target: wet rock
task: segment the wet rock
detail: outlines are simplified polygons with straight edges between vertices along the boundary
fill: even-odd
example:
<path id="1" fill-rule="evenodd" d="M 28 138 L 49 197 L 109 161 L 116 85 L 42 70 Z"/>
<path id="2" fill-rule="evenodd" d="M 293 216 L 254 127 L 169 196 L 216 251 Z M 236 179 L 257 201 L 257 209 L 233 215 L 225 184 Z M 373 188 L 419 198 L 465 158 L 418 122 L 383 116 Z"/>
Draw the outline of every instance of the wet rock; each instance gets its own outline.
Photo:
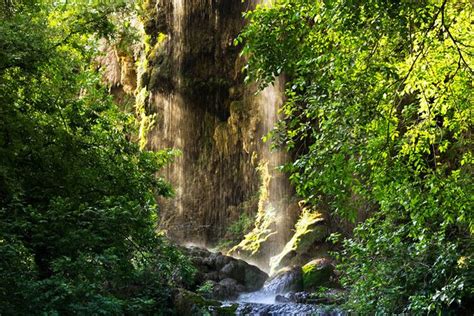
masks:
<path id="1" fill-rule="evenodd" d="M 245 271 L 245 278 L 244 282 L 247 291 L 255 291 L 259 289 L 263 286 L 265 282 L 268 278 L 268 275 L 255 266 L 248 264 L 243 261 L 241 261 L 245 263 L 246 270 Z"/>
<path id="2" fill-rule="evenodd" d="M 244 285 L 247 291 L 253 291 L 257 290 L 262 287 L 265 281 L 268 277 L 267 274 L 256 267 L 249 264 L 244 261 L 240 260 L 232 260 L 223 267 L 220 272 L 228 277 L 236 280 L 240 283 Z"/>
<path id="3" fill-rule="evenodd" d="M 259 304 L 242 304 L 238 306 L 240 307 L 236 310 L 236 315 L 259 315 L 264 316 L 269 315 L 269 312 L 271 308 L 271 305 Z"/>
<path id="4" fill-rule="evenodd" d="M 244 85 L 241 69 L 245 61 L 239 56 L 240 48 L 232 44 L 244 25 L 242 14 L 255 6 L 258 1 L 223 0 L 219 1 L 198 1 L 144 0 L 144 14 L 141 18 L 151 49 L 147 49 L 144 61 L 145 74 L 141 76 L 139 86 L 151 92 L 146 108 L 157 114 L 156 123 L 149 133 L 149 150 L 172 147 L 186 153 L 166 172 L 168 180 L 176 185 L 176 198 L 162 203 L 161 225 L 173 240 L 213 243 L 221 239 L 240 212 L 232 211 L 231 207 L 250 201 L 257 195 L 261 180 L 255 166 L 274 157 L 260 140 L 275 123 L 276 115 L 267 115 L 282 103 L 284 92 L 283 79 L 266 89 L 265 94 L 254 96 L 257 85 Z M 233 124 L 230 102 L 242 101 L 246 115 Z M 278 183 L 278 195 L 285 199 L 293 193 L 286 179 L 280 180 L 272 179 L 272 183 Z M 278 230 L 278 234 L 286 235 L 287 230 Z M 279 154 L 276 161 L 283 161 Z M 216 130 L 219 136 L 214 138 Z"/>
<path id="5" fill-rule="evenodd" d="M 216 270 L 217 269 L 221 269 L 228 263 L 232 260 L 232 258 L 228 256 L 220 255 L 218 256 L 217 256 L 214 263 L 215 263 Z"/>
<path id="6" fill-rule="evenodd" d="M 308 304 L 312 304 L 311 300 L 310 302 L 311 296 L 311 294 L 307 292 L 298 292 L 294 293 L 291 293 L 291 298 L 293 302 L 297 303 Z"/>
<path id="7" fill-rule="evenodd" d="M 239 277 L 239 269 L 238 264 L 236 260 L 233 260 L 227 264 L 220 270 L 222 273 L 227 275 L 230 276 L 237 275 L 235 276 Z"/>
<path id="8" fill-rule="evenodd" d="M 212 271 L 212 272 L 207 273 L 203 275 L 203 279 L 204 281 L 209 280 L 218 282 L 219 281 L 222 279 L 222 274 L 220 272 L 216 271 Z"/>
<path id="9" fill-rule="evenodd" d="M 238 287 L 240 285 L 236 280 L 229 278 L 227 278 L 222 280 L 218 283 L 224 286 L 231 287 Z"/>
<path id="10" fill-rule="evenodd" d="M 273 293 L 275 294 L 301 291 L 303 288 L 303 273 L 301 267 L 296 266 L 291 268 L 287 268 L 282 270 L 265 282 L 264 286 L 263 291 L 267 293 Z"/>
<path id="11" fill-rule="evenodd" d="M 288 297 L 284 295 L 278 294 L 280 295 L 276 295 L 275 300 L 275 302 L 280 303 L 289 303 L 293 301 Z"/>
<path id="12" fill-rule="evenodd" d="M 283 295 L 284 298 L 281 300 L 285 300 L 288 302 L 304 304 L 312 304 L 308 302 L 308 298 L 310 297 L 310 293 L 306 292 L 290 292 Z"/>
<path id="13" fill-rule="evenodd" d="M 224 300 L 231 299 L 236 299 L 241 292 L 245 291 L 245 287 L 237 282 L 236 280 L 228 278 L 222 280 L 218 283 L 213 286 L 212 295 L 213 298 Z"/>
<path id="14" fill-rule="evenodd" d="M 211 315 L 214 316 L 226 316 L 235 315 L 239 305 L 237 304 L 230 304 L 228 305 L 224 305 L 217 307 L 210 307 L 209 310 Z"/>
<path id="15" fill-rule="evenodd" d="M 269 304 L 247 303 L 240 304 L 235 313 L 237 315 L 258 315 L 262 316 L 271 315 L 311 315 L 326 316 L 347 315 L 347 313 L 337 310 L 329 310 L 324 307 L 306 304 L 287 303 L 283 304 Z"/>
<path id="16" fill-rule="evenodd" d="M 290 292 L 283 295 L 278 295 L 275 299 L 276 302 L 282 302 L 286 303 L 288 302 L 302 304 L 316 304 L 316 302 L 314 298 L 311 293 L 307 292 Z"/>
<path id="17" fill-rule="evenodd" d="M 275 302 L 284 303 L 313 304 L 311 305 L 339 305 L 343 303 L 343 297 L 345 293 L 343 290 L 333 289 L 329 289 L 324 292 L 315 293 L 305 292 L 291 292 L 284 294 L 277 295 L 275 298 Z"/>
<path id="18" fill-rule="evenodd" d="M 183 247 L 181 248 L 188 256 L 193 257 L 199 258 L 203 259 L 208 257 L 208 256 L 212 253 L 207 250 L 202 248 L 192 246 L 190 247 Z"/>
<path id="19" fill-rule="evenodd" d="M 303 265 L 314 257 L 321 257 L 327 255 L 327 246 L 324 242 L 329 233 L 329 230 L 326 218 L 324 214 L 306 209 L 304 208 L 296 225 L 297 228 L 294 235 L 285 246 L 281 253 L 271 258 L 271 273 L 278 271 L 284 267 L 298 265 Z"/>

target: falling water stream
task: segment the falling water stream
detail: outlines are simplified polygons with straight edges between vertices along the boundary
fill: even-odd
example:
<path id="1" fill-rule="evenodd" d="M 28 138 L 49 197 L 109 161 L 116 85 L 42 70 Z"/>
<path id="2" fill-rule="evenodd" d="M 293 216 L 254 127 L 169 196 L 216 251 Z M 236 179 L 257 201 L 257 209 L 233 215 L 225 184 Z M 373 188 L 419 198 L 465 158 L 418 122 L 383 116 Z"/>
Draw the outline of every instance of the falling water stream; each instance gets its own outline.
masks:
<path id="1" fill-rule="evenodd" d="M 182 154 L 163 170 L 162 175 L 171 183 L 175 190 L 174 198 L 160 201 L 161 227 L 170 238 L 182 244 L 195 243 L 202 247 L 215 246 L 226 233 L 226 229 L 243 215 L 255 216 L 253 235 L 257 244 L 246 245 L 246 237 L 242 238 L 240 252 L 231 254 L 245 259 L 257 254 L 248 261 L 259 266 L 262 270 L 270 271 L 272 257 L 277 256 L 291 238 L 299 209 L 287 177 L 278 169 L 290 159 L 285 152 L 272 149 L 270 143 L 262 140 L 275 126 L 279 119 L 278 112 L 284 102 L 285 81 L 283 77 L 276 78 L 274 83 L 258 93 L 255 85 L 244 85 L 240 71 L 244 62 L 232 42 L 243 27 L 243 13 L 259 4 L 271 5 L 272 0 L 154 0 L 156 20 L 153 28 L 146 30 L 148 36 L 158 38 L 145 55 L 144 85 L 138 85 L 148 93 L 147 107 L 156 124 L 148 133 L 148 148 L 152 150 L 171 148 L 179 150 Z M 346 315 L 342 312 L 313 304 L 301 303 L 285 299 L 284 295 L 291 295 L 278 290 L 280 285 L 274 282 L 255 292 L 241 294 L 236 300 L 223 302 L 229 305 L 237 305 L 236 314 L 241 315 Z M 283 279 L 277 282 L 287 282 Z"/>
<path id="2" fill-rule="evenodd" d="M 158 88 L 149 87 L 149 102 L 156 117 L 156 125 L 148 135 L 148 147 L 153 150 L 168 148 L 178 149 L 182 153 L 163 172 L 164 177 L 170 181 L 175 190 L 174 198 L 161 201 L 161 226 L 171 238 L 181 243 L 192 242 L 207 246 L 215 246 L 225 234 L 227 228 L 239 219 L 239 215 L 246 213 L 264 219 L 254 227 L 260 237 L 259 256 L 254 261 L 265 270 L 269 270 L 269 259 L 280 252 L 291 237 L 292 230 L 298 211 L 288 179 L 278 168 L 288 160 L 287 153 L 272 150 L 269 142 L 263 142 L 262 138 L 272 130 L 278 120 L 278 110 L 284 102 L 284 78 L 276 78 L 275 83 L 257 94 L 255 85 L 244 86 L 238 74 L 241 61 L 231 42 L 242 28 L 242 12 L 259 3 L 266 3 L 266 0 L 254 0 L 246 4 L 239 2 L 230 4 L 225 1 L 197 0 L 157 0 L 157 7 L 166 14 L 159 15 L 160 19 L 165 19 L 169 25 L 163 41 L 156 43 L 154 51 L 161 52 L 160 58 L 148 60 L 158 72 L 164 71 L 166 76 L 155 82 Z M 212 81 L 223 77 L 231 83 L 229 91 L 200 89 L 199 85 L 212 85 Z M 236 64 L 224 71 L 218 67 L 227 58 Z M 256 195 L 258 203 L 249 211 L 243 210 L 245 203 L 254 203 Z M 243 91 L 237 99 L 232 96 L 231 89 Z M 235 112 L 231 104 L 239 104 L 244 113 Z M 208 68 L 203 68 L 199 63 L 209 63 Z M 159 66 L 164 61 L 168 67 Z M 242 257 L 247 256 L 243 250 Z"/>
<path id="3" fill-rule="evenodd" d="M 233 58 L 237 68 L 239 62 L 238 54 L 232 51 L 230 44 L 242 26 L 242 13 L 247 9 L 240 1 L 232 4 L 207 0 L 157 0 L 157 5 L 161 7 L 169 24 L 165 40 L 156 44 L 156 52 L 163 52 L 159 60 L 169 62 L 168 75 L 157 89 L 151 89 L 149 101 L 156 114 L 157 125 L 149 135 L 149 145 L 151 149 L 173 148 L 181 150 L 182 154 L 165 170 L 164 175 L 175 186 L 175 198 L 162 202 L 162 226 L 176 240 L 183 244 L 191 242 L 206 246 L 209 239 L 222 233 L 222 229 L 231 224 L 229 217 L 242 214 L 240 207 L 257 194 L 258 206 L 254 230 L 259 238 L 260 267 L 268 271 L 270 267 L 270 258 L 278 254 L 290 239 L 297 212 L 288 178 L 277 168 L 289 160 L 287 154 L 281 151 L 272 150 L 269 142 L 263 142 L 262 138 L 272 130 L 279 119 L 278 111 L 284 101 L 284 78 L 276 78 L 274 84 L 256 94 L 256 85 L 246 86 L 240 81 L 210 64 L 208 69 L 200 67 L 199 63 L 209 62 L 208 58 L 219 64 L 219 58 Z M 272 284 L 256 292 L 240 294 L 239 299 L 223 303 L 237 306 L 237 315 L 343 315 L 339 312 L 331 312 L 318 305 L 281 301 L 277 295 L 287 294 L 277 290 Z M 201 77 L 203 72 L 212 76 L 225 76 L 233 83 L 226 93 L 218 90 L 196 90 L 195 84 L 210 85 Z M 231 89 L 243 90 L 237 98 L 232 96 Z M 253 4 L 269 2 L 265 0 L 255 0 Z M 201 35 L 208 45 L 200 45 Z M 149 61 L 161 67 L 154 58 Z M 205 33 L 210 29 L 218 33 Z M 221 232 L 213 235 L 213 230 Z M 209 46 L 215 51 L 209 52 Z"/>

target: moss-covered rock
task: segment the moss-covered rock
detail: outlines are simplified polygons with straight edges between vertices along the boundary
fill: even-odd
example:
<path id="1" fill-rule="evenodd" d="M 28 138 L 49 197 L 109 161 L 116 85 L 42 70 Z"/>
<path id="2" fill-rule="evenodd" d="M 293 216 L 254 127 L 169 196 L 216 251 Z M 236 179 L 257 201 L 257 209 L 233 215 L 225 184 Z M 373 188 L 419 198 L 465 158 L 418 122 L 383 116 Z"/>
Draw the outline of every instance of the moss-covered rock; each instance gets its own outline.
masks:
<path id="1" fill-rule="evenodd" d="M 183 252 L 188 255 L 191 261 L 197 270 L 194 286 L 199 288 L 198 293 L 210 297 L 221 300 L 236 299 L 240 293 L 255 291 L 261 288 L 268 277 L 268 275 L 257 267 L 249 264 L 247 262 L 217 253 L 214 253 L 207 250 L 196 247 L 183 248 Z"/>
<path id="2" fill-rule="evenodd" d="M 297 212 L 292 212 L 287 198 L 294 193 L 286 177 L 280 174 L 275 166 L 285 164 L 287 156 L 283 153 L 274 154 L 261 140 L 273 127 L 277 119 L 276 111 L 284 100 L 284 80 L 283 75 L 271 86 L 257 94 L 257 84 L 245 85 L 241 70 L 245 63 L 245 58 L 240 58 L 241 45 L 233 46 L 233 40 L 241 31 L 244 24 L 242 13 L 254 8 L 256 3 L 247 1 L 177 1 L 143 0 L 140 4 L 140 20 L 143 24 L 143 51 L 140 57 L 138 89 L 146 88 L 149 93 L 147 114 L 156 114 L 156 125 L 149 131 L 147 149 L 175 148 L 183 153 L 172 166 L 163 171 L 168 181 L 175 185 L 176 197 L 162 202 L 160 225 L 170 238 L 183 243 L 188 242 L 215 246 L 226 233 L 228 227 L 242 214 L 238 206 L 257 195 L 263 182 L 255 166 L 270 163 L 268 167 L 271 178 L 267 185 L 277 189 L 261 196 L 265 218 L 258 222 L 256 231 L 249 242 L 251 251 L 257 248 L 259 257 L 251 259 L 260 264 L 267 264 L 268 256 L 272 256 L 288 239 L 288 233 Z M 257 208 L 253 207 L 247 214 L 253 218 L 256 214 Z M 283 217 L 285 221 L 276 220 Z"/>
<path id="3" fill-rule="evenodd" d="M 323 258 L 321 259 L 316 259 L 304 265 L 302 269 L 303 273 L 303 286 L 305 290 L 314 289 L 323 286 L 327 286 L 331 284 L 331 278 L 334 272 L 334 267 L 328 259 Z"/>
<path id="4" fill-rule="evenodd" d="M 270 263 L 271 267 L 271 275 L 285 266 L 302 265 L 315 256 L 322 256 L 325 250 L 318 246 L 318 244 L 322 244 L 329 233 L 329 229 L 326 225 L 326 220 L 323 214 L 319 212 L 307 209 L 303 209 L 295 226 L 295 232 L 292 238 L 285 246 L 280 254 L 272 258 Z M 318 249 L 321 249 L 321 253 L 317 253 Z M 308 258 L 308 254 L 313 255 Z"/>
<path id="5" fill-rule="evenodd" d="M 220 302 L 214 300 L 206 299 L 200 295 L 184 289 L 179 289 L 174 299 L 174 304 L 175 310 L 177 315 L 202 315 L 206 311 L 212 308 L 216 308 L 221 306 Z"/>

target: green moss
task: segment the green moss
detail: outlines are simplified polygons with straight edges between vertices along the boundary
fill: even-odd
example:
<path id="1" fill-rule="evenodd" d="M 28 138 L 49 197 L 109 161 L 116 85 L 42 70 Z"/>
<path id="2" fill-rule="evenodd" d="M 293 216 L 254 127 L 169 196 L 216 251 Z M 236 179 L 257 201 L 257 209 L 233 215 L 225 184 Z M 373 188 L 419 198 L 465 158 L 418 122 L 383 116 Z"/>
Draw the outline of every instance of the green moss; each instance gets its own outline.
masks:
<path id="1" fill-rule="evenodd" d="M 160 53 L 164 48 L 163 49 L 163 44 L 167 38 L 167 35 L 163 33 L 158 33 L 156 41 L 152 48 L 151 44 L 151 40 L 149 35 L 145 35 L 145 54 L 151 58 L 154 58 L 159 55 L 165 55 Z"/>
<path id="2" fill-rule="evenodd" d="M 180 289 L 177 295 L 174 303 L 175 309 L 177 315 L 202 315 L 209 311 L 212 307 L 212 309 L 221 307 L 221 303 L 217 301 L 213 300 L 206 299 L 202 296 L 184 289 Z"/>
<path id="3" fill-rule="evenodd" d="M 229 251 L 229 254 L 242 250 L 250 255 L 254 255 L 259 251 L 261 244 L 265 242 L 270 237 L 276 233 L 273 229 L 274 224 L 277 217 L 276 211 L 272 206 L 267 203 L 269 195 L 269 188 L 271 177 L 268 165 L 268 161 L 260 164 L 257 169 L 261 178 L 261 182 L 258 209 L 254 229 L 250 232 L 249 232 L 239 244 Z"/>
<path id="4" fill-rule="evenodd" d="M 271 268 L 271 274 L 283 267 L 289 264 L 289 260 L 298 254 L 302 254 L 307 253 L 311 246 L 318 242 L 322 242 L 328 233 L 328 228 L 324 225 L 325 219 L 322 213 L 305 208 L 303 209 L 299 218 L 295 226 L 295 232 L 291 240 L 287 243 L 282 251 L 279 255 L 272 257 L 270 262 Z"/>
<path id="5" fill-rule="evenodd" d="M 146 109 L 146 104 L 149 93 L 146 88 L 142 88 L 136 96 L 135 110 L 140 124 L 139 127 L 139 140 L 140 148 L 145 148 L 147 141 L 147 137 L 148 133 L 155 123 L 156 114 L 148 115 Z"/>
<path id="6" fill-rule="evenodd" d="M 303 266 L 302 271 L 303 269 L 303 286 L 305 290 L 319 288 L 317 287 L 326 286 L 330 284 L 330 279 L 333 272 L 333 266 L 325 262 L 325 259 L 316 259 Z"/>
<path id="7" fill-rule="evenodd" d="M 247 208 L 256 204 L 252 199 L 242 203 L 237 207 L 235 211 L 241 214 L 238 219 L 228 226 L 223 240 L 220 241 L 216 249 L 227 251 L 237 244 L 243 239 L 246 234 L 248 234 L 253 227 L 253 217 L 249 215 L 250 210 Z"/>
<path id="8" fill-rule="evenodd" d="M 240 101 L 234 101 L 230 103 L 230 112 L 233 113 L 239 113 L 243 112 L 245 107 L 244 102 Z"/>
<path id="9" fill-rule="evenodd" d="M 198 288 L 196 292 L 202 295 L 206 295 L 207 296 L 211 294 L 213 290 L 214 286 L 214 284 L 213 282 L 208 280 Z"/>

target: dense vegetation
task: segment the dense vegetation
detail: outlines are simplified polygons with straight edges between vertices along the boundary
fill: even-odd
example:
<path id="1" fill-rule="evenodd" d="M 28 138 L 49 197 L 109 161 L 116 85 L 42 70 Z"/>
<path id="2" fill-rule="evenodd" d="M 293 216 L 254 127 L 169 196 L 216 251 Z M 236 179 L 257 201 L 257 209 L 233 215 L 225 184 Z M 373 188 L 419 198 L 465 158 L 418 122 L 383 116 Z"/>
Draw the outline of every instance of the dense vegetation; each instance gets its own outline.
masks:
<path id="1" fill-rule="evenodd" d="M 474 309 L 473 237 L 474 230 L 472 130 L 473 126 L 473 5 L 471 0 L 277 0 L 273 6 L 262 6 L 246 14 L 248 25 L 236 42 L 244 45 L 248 79 L 259 81 L 262 89 L 280 75 L 287 79 L 286 102 L 281 111 L 282 118 L 271 137 L 274 144 L 287 149 L 294 159 L 284 167 L 309 211 L 329 212 L 336 223 L 354 222 L 355 231 L 342 230 L 334 235 L 342 284 L 348 291 L 346 308 L 362 313 L 459 314 Z M 130 26 L 125 17 L 134 9 L 130 2 L 5 0 L 0 2 L 0 315 L 115 314 L 170 314 L 173 288 L 192 280 L 193 268 L 182 254 L 157 233 L 158 211 L 156 197 L 173 195 L 170 186 L 155 174 L 174 157 L 174 151 L 150 152 L 139 148 L 145 141 L 133 114 L 119 110 L 103 85 L 97 65 L 101 40 L 119 46 Z M 253 222 L 244 214 L 227 230 L 227 244 L 240 241 Z M 204 295 L 212 289 L 209 282 L 198 290 Z"/>
<path id="2" fill-rule="evenodd" d="M 166 313 L 173 284 L 183 278 L 187 280 L 192 272 L 181 254 L 156 233 L 157 213 L 155 195 L 169 196 L 172 192 L 169 185 L 155 176 L 156 172 L 173 157 L 172 152 L 143 152 L 131 139 L 135 138 L 137 125 L 133 116 L 120 112 L 100 82 L 99 75 L 92 65 L 97 53 L 98 38 L 112 39 L 117 30 L 113 17 L 129 8 L 118 1 L 105 5 L 99 1 L 52 2 L 26 1 L 1 1 L 0 8 L 0 315 L 115 314 Z"/>
<path id="3" fill-rule="evenodd" d="M 287 78 L 286 103 L 281 111 L 283 118 L 273 133 L 274 142 L 290 151 L 296 159 L 285 167 L 299 195 L 315 208 L 329 211 L 333 217 L 354 221 L 365 216 L 367 220 L 356 227 L 353 236 L 346 236 L 340 254 L 343 285 L 349 289 L 348 307 L 363 313 L 413 312 L 418 314 L 468 311 L 474 298 L 473 251 L 474 214 L 472 178 L 473 68 L 474 41 L 472 19 L 474 11 L 470 0 L 422 0 L 418 1 L 358 0 L 280 0 L 272 7 L 263 6 L 246 15 L 249 25 L 236 42 L 245 44 L 243 53 L 248 57 L 248 80 L 257 79 L 263 87 L 273 82 L 275 76 L 283 75 Z"/>

